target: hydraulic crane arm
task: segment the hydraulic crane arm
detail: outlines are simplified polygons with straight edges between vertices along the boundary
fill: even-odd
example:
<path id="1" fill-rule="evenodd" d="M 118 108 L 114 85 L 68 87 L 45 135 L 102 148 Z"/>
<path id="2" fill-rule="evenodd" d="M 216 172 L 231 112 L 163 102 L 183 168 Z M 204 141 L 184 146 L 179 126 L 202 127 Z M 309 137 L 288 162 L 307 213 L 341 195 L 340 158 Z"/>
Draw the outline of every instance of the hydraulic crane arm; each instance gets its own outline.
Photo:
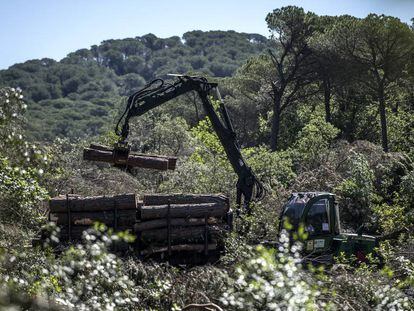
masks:
<path id="1" fill-rule="evenodd" d="M 116 127 L 115 131 L 120 137 L 120 143 L 124 145 L 129 133 L 129 122 L 130 118 L 142 115 L 150 110 L 159 106 L 166 102 L 191 91 L 196 91 L 200 98 L 205 112 L 210 120 L 215 131 L 235 172 L 238 176 L 237 189 L 237 205 L 243 205 L 249 211 L 249 202 L 259 200 L 263 197 L 264 193 L 263 187 L 244 160 L 237 142 L 235 133 L 230 119 L 227 110 L 222 101 L 216 83 L 209 83 L 204 77 L 195 77 L 175 75 L 179 78 L 173 83 L 168 83 L 161 79 L 154 80 L 142 89 L 128 97 L 127 106 Z M 209 95 L 212 90 L 215 90 L 217 96 L 220 101 L 219 110 L 221 117 L 217 114 L 216 110 L 210 100 Z M 118 128 L 123 120 L 122 129 Z"/>

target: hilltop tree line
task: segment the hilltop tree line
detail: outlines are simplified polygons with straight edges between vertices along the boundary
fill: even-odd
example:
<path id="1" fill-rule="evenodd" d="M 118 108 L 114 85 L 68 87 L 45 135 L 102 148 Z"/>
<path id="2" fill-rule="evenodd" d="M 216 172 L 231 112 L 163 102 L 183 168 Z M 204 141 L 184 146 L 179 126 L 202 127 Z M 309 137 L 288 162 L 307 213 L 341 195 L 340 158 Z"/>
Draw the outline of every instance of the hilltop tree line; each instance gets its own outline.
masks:
<path id="1" fill-rule="evenodd" d="M 189 72 L 218 77 L 231 76 L 239 66 L 250 57 L 261 52 L 267 44 L 267 39 L 261 35 L 241 33 L 230 31 L 192 31 L 184 34 L 181 38 L 177 36 L 161 39 L 152 34 L 119 40 L 107 40 L 88 49 L 81 49 L 68 55 L 59 62 L 48 58 L 16 64 L 5 70 L 0 71 L 0 86 L 9 86 L 22 89 L 28 104 L 29 135 L 38 140 L 52 140 L 56 137 L 84 137 L 101 133 L 104 127 L 112 123 L 120 100 L 120 96 L 128 95 L 156 77 L 163 76 L 169 73 L 185 73 Z"/>

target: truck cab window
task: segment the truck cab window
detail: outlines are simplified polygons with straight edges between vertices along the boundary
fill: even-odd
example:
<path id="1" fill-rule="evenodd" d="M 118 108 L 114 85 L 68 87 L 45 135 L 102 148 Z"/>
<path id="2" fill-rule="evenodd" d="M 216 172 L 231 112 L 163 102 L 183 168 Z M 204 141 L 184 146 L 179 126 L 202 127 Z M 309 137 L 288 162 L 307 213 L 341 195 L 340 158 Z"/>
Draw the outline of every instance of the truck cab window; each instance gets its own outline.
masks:
<path id="1" fill-rule="evenodd" d="M 329 199 L 321 199 L 313 204 L 310 208 L 306 217 L 305 223 L 305 227 L 308 233 L 314 235 L 330 233 L 329 212 Z"/>

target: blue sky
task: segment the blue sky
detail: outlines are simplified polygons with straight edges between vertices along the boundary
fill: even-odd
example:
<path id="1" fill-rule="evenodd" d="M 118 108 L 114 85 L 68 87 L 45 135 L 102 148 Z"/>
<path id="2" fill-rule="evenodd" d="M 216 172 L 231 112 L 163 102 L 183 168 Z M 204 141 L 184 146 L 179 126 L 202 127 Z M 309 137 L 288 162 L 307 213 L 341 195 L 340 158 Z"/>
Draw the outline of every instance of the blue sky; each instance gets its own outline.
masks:
<path id="1" fill-rule="evenodd" d="M 4 69 L 17 62 L 22 62 L 30 59 L 47 57 L 59 60 L 69 53 L 81 48 L 87 48 L 104 40 L 139 36 L 149 33 L 162 37 L 181 35 L 188 30 L 233 30 L 267 35 L 268 31 L 264 19 L 267 13 L 276 8 L 288 5 L 297 5 L 321 15 L 334 15 L 349 14 L 362 18 L 371 12 L 396 16 L 408 23 L 414 15 L 414 0 L 304 0 L 300 1 L 288 0 L 157 0 L 52 0 L 0 0 L 0 69 Z"/>

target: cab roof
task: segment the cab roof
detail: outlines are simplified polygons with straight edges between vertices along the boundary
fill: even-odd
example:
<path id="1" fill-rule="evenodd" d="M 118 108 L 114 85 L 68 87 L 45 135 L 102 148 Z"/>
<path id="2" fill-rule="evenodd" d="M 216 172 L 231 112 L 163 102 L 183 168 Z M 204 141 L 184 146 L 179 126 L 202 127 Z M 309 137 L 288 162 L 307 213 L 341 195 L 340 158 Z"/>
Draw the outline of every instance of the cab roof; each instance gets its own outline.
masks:
<path id="1" fill-rule="evenodd" d="M 327 192 L 295 192 L 291 194 L 291 195 L 288 202 L 290 203 L 299 201 L 304 202 L 308 202 L 309 200 L 319 196 L 326 195 L 330 196 L 335 197 L 335 195 L 331 193 Z"/>

